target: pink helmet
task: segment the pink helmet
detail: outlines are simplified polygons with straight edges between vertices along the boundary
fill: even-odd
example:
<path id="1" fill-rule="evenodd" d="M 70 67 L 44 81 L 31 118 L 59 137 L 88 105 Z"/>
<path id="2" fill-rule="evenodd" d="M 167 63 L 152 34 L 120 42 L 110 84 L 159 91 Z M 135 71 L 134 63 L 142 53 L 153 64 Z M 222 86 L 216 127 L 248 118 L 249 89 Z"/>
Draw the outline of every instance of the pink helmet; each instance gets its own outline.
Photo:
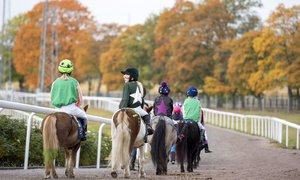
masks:
<path id="1" fill-rule="evenodd" d="M 174 113 L 181 113 L 181 109 L 180 106 L 176 106 L 173 110 Z"/>

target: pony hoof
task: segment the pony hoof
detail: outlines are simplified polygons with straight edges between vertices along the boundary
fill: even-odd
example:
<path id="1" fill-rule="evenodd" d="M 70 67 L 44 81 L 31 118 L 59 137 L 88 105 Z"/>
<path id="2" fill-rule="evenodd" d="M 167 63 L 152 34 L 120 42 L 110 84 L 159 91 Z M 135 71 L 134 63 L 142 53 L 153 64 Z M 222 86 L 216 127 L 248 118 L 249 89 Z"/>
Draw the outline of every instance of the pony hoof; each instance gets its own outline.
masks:
<path id="1" fill-rule="evenodd" d="M 117 178 L 117 173 L 115 172 L 111 172 L 111 176 L 114 178 Z"/>
<path id="2" fill-rule="evenodd" d="M 44 179 L 51 179 L 51 176 L 49 175 L 47 175 L 42 178 Z"/>
<path id="3" fill-rule="evenodd" d="M 130 178 L 130 175 L 126 175 L 126 176 L 123 177 L 127 179 Z"/>
<path id="4" fill-rule="evenodd" d="M 141 173 L 140 175 L 139 173 L 139 178 L 145 178 L 146 177 L 146 173 Z"/>

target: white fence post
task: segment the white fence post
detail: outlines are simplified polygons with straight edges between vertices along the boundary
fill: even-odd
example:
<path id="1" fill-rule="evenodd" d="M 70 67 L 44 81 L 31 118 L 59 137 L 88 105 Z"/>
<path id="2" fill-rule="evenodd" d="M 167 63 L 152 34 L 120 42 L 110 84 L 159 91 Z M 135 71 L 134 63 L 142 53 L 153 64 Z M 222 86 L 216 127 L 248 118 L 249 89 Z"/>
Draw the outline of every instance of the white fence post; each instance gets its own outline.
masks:
<path id="1" fill-rule="evenodd" d="M 32 117 L 33 117 L 35 113 L 31 113 L 27 120 L 27 129 L 26 140 L 25 155 L 24 164 L 24 168 L 25 170 L 28 169 L 28 165 L 29 153 L 30 139 L 31 127 Z"/>
<path id="2" fill-rule="evenodd" d="M 76 155 L 76 159 L 75 168 L 78 169 L 79 167 L 80 159 L 80 155 L 81 147 L 79 147 L 79 148 Z"/>
<path id="3" fill-rule="evenodd" d="M 100 167 L 101 153 L 101 145 L 102 135 L 103 127 L 105 126 L 105 122 L 104 124 L 103 122 L 99 128 L 98 140 L 98 144 L 97 159 L 97 169 L 101 168 Z"/>

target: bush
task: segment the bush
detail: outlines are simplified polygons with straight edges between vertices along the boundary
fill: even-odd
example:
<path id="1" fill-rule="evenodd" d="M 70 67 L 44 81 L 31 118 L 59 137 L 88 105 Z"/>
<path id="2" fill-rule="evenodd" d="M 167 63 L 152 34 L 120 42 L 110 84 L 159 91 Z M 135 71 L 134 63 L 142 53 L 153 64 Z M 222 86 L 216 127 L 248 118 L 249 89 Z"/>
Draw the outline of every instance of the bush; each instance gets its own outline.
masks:
<path id="1" fill-rule="evenodd" d="M 26 127 L 24 123 L 25 122 L 20 123 L 16 120 L 10 120 L 8 117 L 4 116 L 0 116 L 0 158 L 1 160 L 0 165 L 3 166 L 22 166 L 24 161 L 24 151 L 25 147 L 26 137 L 24 134 L 26 134 Z"/>
<path id="2" fill-rule="evenodd" d="M 9 117 L 5 116 L 0 116 L 0 166 L 5 167 L 23 167 L 24 165 L 25 148 L 26 142 L 26 132 L 27 130 L 26 121 L 22 121 L 13 119 L 9 119 Z M 42 135 L 41 131 L 38 127 L 34 126 L 31 131 L 31 136 L 29 156 L 29 166 L 43 166 L 43 150 Z M 92 133 L 88 133 L 87 140 L 88 141 L 82 142 L 81 149 L 80 165 L 82 166 L 95 165 L 97 160 L 97 147 L 98 133 Z M 111 143 L 110 138 L 105 135 L 102 137 L 101 152 L 101 160 L 105 160 L 109 155 L 111 148 Z M 64 166 L 64 153 L 63 148 L 59 153 L 56 163 L 59 166 Z"/>

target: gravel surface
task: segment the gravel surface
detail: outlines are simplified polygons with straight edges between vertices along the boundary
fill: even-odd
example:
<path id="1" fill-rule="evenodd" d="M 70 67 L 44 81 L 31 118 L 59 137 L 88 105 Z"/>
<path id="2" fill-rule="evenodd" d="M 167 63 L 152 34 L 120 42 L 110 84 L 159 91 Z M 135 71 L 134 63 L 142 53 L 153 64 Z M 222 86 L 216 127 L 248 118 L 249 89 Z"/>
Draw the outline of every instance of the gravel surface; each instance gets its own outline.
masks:
<path id="1" fill-rule="evenodd" d="M 273 143 L 266 139 L 259 137 L 247 135 L 217 127 L 207 126 L 207 130 L 210 143 L 210 149 L 214 152 L 208 154 L 202 152 L 201 157 L 200 166 L 192 173 L 180 173 L 180 168 L 176 163 L 175 165 L 169 164 L 168 167 L 168 175 L 162 176 L 156 176 L 154 167 L 153 166 L 149 159 L 145 169 L 147 177 L 143 179 L 228 179 L 235 179 L 239 180 L 250 179 L 300 179 L 300 150 L 291 150 L 279 148 L 275 143 Z M 44 169 L 31 169 L 29 170 L 0 170 L 0 179 L 42 179 L 44 175 Z M 112 179 L 110 175 L 110 169 L 106 168 L 97 169 L 87 168 L 81 168 L 79 169 L 74 169 L 76 179 Z M 57 171 L 59 179 L 65 179 L 63 168 L 58 168 Z M 139 179 L 136 171 L 131 171 L 131 179 Z M 123 174 L 119 170 L 118 179 L 123 179 Z"/>

